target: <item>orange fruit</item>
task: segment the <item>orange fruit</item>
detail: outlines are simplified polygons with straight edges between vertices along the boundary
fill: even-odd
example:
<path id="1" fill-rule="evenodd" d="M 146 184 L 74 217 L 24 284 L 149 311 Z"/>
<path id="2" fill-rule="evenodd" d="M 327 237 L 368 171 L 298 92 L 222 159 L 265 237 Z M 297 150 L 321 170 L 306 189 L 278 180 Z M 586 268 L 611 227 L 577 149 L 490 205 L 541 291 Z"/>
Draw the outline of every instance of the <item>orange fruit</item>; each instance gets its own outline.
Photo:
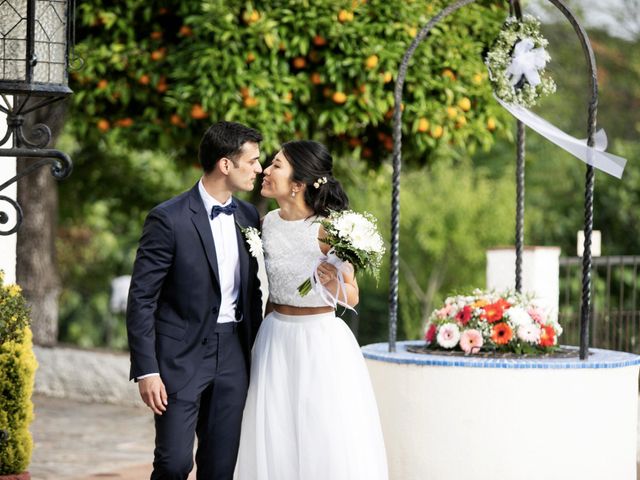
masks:
<path id="1" fill-rule="evenodd" d="M 204 119 L 208 117 L 208 115 L 204 109 L 202 107 L 200 103 L 192 105 L 192 106 L 190 114 L 193 119 Z"/>
<path id="2" fill-rule="evenodd" d="M 389 136 L 384 140 L 383 145 L 386 150 L 391 151 L 393 150 L 393 138 L 390 136 Z"/>
<path id="3" fill-rule="evenodd" d="M 293 99 L 293 95 L 292 92 L 287 92 L 283 95 L 283 99 L 288 102 L 292 100 Z"/>
<path id="4" fill-rule="evenodd" d="M 457 104 L 464 112 L 469 111 L 471 108 L 471 102 L 469 98 L 465 97 L 464 97 L 458 101 Z"/>
<path id="5" fill-rule="evenodd" d="M 245 98 L 249 96 L 250 95 L 250 91 L 248 87 L 245 86 L 240 88 L 240 93 L 243 98 Z"/>
<path id="6" fill-rule="evenodd" d="M 449 106 L 446 110 L 447 110 L 447 116 L 451 119 L 453 119 L 457 117 L 458 115 L 458 110 L 454 107 Z"/>
<path id="7" fill-rule="evenodd" d="M 176 114 L 172 114 L 170 118 L 170 123 L 175 126 L 179 126 L 181 127 L 185 126 L 185 125 L 180 116 Z"/>
<path id="8" fill-rule="evenodd" d="M 439 125 L 435 125 L 431 130 L 431 136 L 436 139 L 441 138 L 444 132 L 444 131 L 443 127 Z"/>
<path id="9" fill-rule="evenodd" d="M 490 117 L 487 120 L 486 124 L 489 131 L 494 131 L 496 128 L 496 123 L 494 118 Z"/>
<path id="10" fill-rule="evenodd" d="M 445 77 L 449 78 L 453 81 L 457 80 L 456 79 L 456 76 L 454 72 L 450 69 L 446 68 L 442 71 L 442 75 Z"/>
<path id="11" fill-rule="evenodd" d="M 332 98 L 333 102 L 337 104 L 343 104 L 346 102 L 347 98 L 346 94 L 342 92 L 338 91 L 334 93 L 333 92 Z"/>
<path id="12" fill-rule="evenodd" d="M 292 121 L 293 119 L 293 114 L 289 111 L 285 111 L 283 117 L 284 115 L 284 121 L 288 123 Z"/>
<path id="13" fill-rule="evenodd" d="M 163 36 L 163 32 L 161 31 L 154 31 L 150 33 L 150 38 L 154 40 L 158 40 L 162 39 Z"/>
<path id="14" fill-rule="evenodd" d="M 254 53 L 253 52 L 249 52 L 246 57 L 246 63 L 252 63 L 256 58 Z"/>
<path id="15" fill-rule="evenodd" d="M 341 23 L 345 23 L 353 20 L 354 16 L 353 13 L 343 9 L 339 11 L 338 16 L 338 21 Z"/>
<path id="16" fill-rule="evenodd" d="M 313 72 L 310 76 L 310 80 L 312 84 L 317 85 L 321 84 L 322 83 L 322 79 L 319 73 L 317 72 Z"/>
<path id="17" fill-rule="evenodd" d="M 186 25 L 182 25 L 178 33 L 179 36 L 188 37 L 193 35 L 193 31 L 190 27 Z"/>
<path id="18" fill-rule="evenodd" d="M 260 19 L 260 15 L 258 11 L 257 10 L 254 10 L 250 11 L 245 11 L 242 16 L 244 22 L 248 25 L 255 23 Z"/>
<path id="19" fill-rule="evenodd" d="M 139 77 L 138 82 L 143 85 L 147 85 L 150 83 L 150 79 L 149 75 L 145 74 L 144 74 Z"/>
<path id="20" fill-rule="evenodd" d="M 243 104 L 246 108 L 252 108 L 258 105 L 259 101 L 256 97 L 249 96 L 244 99 Z"/>
<path id="21" fill-rule="evenodd" d="M 303 57 L 295 57 L 293 60 L 293 66 L 297 69 L 301 69 L 305 67 L 306 65 L 306 59 Z"/>
<path id="22" fill-rule="evenodd" d="M 418 126 L 418 131 L 421 132 L 426 132 L 429 130 L 430 124 L 429 120 L 423 117 L 419 119 Z"/>
<path id="23" fill-rule="evenodd" d="M 333 91 L 332 89 L 328 87 L 324 87 L 322 91 L 324 97 L 330 97 L 333 95 Z"/>
<path id="24" fill-rule="evenodd" d="M 108 86 L 108 82 L 106 79 L 102 79 L 98 82 L 97 87 L 97 89 L 101 89 L 100 90 L 104 89 Z"/>
<path id="25" fill-rule="evenodd" d="M 320 35 L 315 35 L 312 40 L 312 43 L 316 46 L 324 46 L 327 44 L 327 40 L 323 37 Z"/>
<path id="26" fill-rule="evenodd" d="M 465 115 L 461 115 L 457 117 L 456 122 L 456 128 L 460 128 L 464 127 L 467 123 L 467 121 L 466 117 L 463 116 Z"/>
<path id="27" fill-rule="evenodd" d="M 351 148 L 355 148 L 358 146 L 362 145 L 362 141 L 359 138 L 355 137 L 351 137 L 348 141 L 348 143 Z"/>
<path id="28" fill-rule="evenodd" d="M 168 86 L 166 82 L 165 77 L 161 77 L 161 78 L 157 85 L 156 86 L 156 90 L 160 93 L 165 93 L 168 88 Z"/>
<path id="29" fill-rule="evenodd" d="M 110 128 L 110 124 L 108 120 L 104 119 L 100 119 L 97 123 L 97 127 L 102 133 L 107 132 Z"/>
<path id="30" fill-rule="evenodd" d="M 393 76 L 392 73 L 387 71 L 382 74 L 382 78 L 384 83 L 388 83 L 392 81 L 393 80 Z"/>
<path id="31" fill-rule="evenodd" d="M 115 122 L 117 126 L 122 127 L 130 127 L 132 126 L 134 122 L 132 118 L 128 117 L 122 119 L 120 119 Z"/>
<path id="32" fill-rule="evenodd" d="M 367 147 L 364 147 L 362 151 L 362 157 L 366 158 L 370 158 L 373 156 L 373 152 L 371 148 Z"/>
<path id="33" fill-rule="evenodd" d="M 475 73 L 472 78 L 472 82 L 477 85 L 481 84 L 484 78 L 482 74 L 480 73 Z"/>
<path id="34" fill-rule="evenodd" d="M 367 69 L 371 69 L 375 68 L 378 64 L 379 63 L 379 59 L 377 55 L 370 55 L 365 61 L 365 66 Z"/>
<path id="35" fill-rule="evenodd" d="M 151 59 L 154 61 L 158 61 L 162 60 L 165 56 L 166 52 L 166 48 L 163 47 L 156 50 L 151 53 Z"/>
<path id="36" fill-rule="evenodd" d="M 163 7 L 161 7 L 160 9 L 159 7 L 158 14 L 161 15 L 165 15 L 169 13 L 169 10 L 167 8 Z"/>
<path id="37" fill-rule="evenodd" d="M 310 60 L 314 63 L 319 63 L 321 59 L 321 56 L 318 51 L 313 50 L 309 52 L 308 56 Z"/>
<path id="38" fill-rule="evenodd" d="M 412 38 L 416 36 L 418 32 L 417 28 L 415 27 L 409 27 L 407 30 L 408 33 Z"/>

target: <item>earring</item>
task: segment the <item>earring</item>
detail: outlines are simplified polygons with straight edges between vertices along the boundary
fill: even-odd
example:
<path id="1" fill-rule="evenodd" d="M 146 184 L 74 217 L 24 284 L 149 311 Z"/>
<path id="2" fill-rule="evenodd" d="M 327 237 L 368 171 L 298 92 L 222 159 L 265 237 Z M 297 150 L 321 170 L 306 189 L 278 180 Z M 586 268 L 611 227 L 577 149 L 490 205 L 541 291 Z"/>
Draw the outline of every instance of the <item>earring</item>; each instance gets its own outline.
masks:
<path id="1" fill-rule="evenodd" d="M 293 192 L 292 190 L 291 195 L 292 198 L 296 196 L 296 192 L 294 190 Z"/>

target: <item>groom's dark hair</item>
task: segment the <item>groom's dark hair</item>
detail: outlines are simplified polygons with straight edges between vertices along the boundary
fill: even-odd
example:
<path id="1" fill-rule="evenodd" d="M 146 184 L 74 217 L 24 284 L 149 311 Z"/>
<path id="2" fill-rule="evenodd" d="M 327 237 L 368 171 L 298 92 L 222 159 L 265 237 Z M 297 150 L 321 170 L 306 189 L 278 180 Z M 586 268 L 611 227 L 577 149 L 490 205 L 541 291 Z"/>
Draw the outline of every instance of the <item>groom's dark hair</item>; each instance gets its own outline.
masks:
<path id="1" fill-rule="evenodd" d="M 211 172 L 218 161 L 222 158 L 229 158 L 236 165 L 235 158 L 245 143 L 250 142 L 258 143 L 262 141 L 262 135 L 256 130 L 239 123 L 234 122 L 220 121 L 210 126 L 202 137 L 199 148 L 199 161 L 205 173 Z"/>

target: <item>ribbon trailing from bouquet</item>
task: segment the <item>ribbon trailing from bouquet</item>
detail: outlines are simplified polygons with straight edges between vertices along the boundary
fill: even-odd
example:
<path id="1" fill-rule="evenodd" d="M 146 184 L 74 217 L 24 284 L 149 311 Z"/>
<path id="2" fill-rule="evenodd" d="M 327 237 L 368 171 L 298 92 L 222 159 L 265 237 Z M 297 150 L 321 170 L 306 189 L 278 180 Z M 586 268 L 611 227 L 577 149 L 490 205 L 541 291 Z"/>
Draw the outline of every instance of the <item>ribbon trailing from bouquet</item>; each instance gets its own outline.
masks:
<path id="1" fill-rule="evenodd" d="M 326 255 L 319 258 L 316 262 L 310 275 L 311 279 L 312 290 L 316 293 L 328 304 L 336 308 L 338 304 L 352 311 L 357 313 L 355 309 L 344 302 L 339 301 L 339 293 L 341 292 L 344 299 L 347 300 L 346 287 L 342 270 L 347 269 L 349 264 L 336 256 L 332 248 Z M 317 269 L 321 263 L 328 263 L 332 265 L 336 268 L 336 279 L 338 283 L 338 287 L 335 294 L 322 284 L 318 275 Z"/>
<path id="2" fill-rule="evenodd" d="M 588 165 L 620 179 L 623 173 L 627 160 L 621 157 L 605 152 L 607 145 L 607 136 L 603 129 L 598 130 L 595 135 L 595 143 L 594 147 L 588 146 L 586 139 L 577 139 L 522 106 L 507 103 L 494 96 L 497 101 L 516 118 L 538 133 Z"/>

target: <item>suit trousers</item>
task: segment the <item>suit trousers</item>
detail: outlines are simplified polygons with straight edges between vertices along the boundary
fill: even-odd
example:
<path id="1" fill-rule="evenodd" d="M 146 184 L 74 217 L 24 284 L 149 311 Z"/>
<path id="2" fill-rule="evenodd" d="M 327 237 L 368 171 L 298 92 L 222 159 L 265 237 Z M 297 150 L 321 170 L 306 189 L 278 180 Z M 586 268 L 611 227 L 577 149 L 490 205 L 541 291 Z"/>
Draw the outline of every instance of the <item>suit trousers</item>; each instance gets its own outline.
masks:
<path id="1" fill-rule="evenodd" d="M 205 354 L 197 372 L 184 388 L 168 397 L 167 410 L 161 415 L 155 415 L 156 437 L 153 470 L 150 480 L 186 480 L 193 467 L 193 456 L 194 436 L 197 435 L 198 443 L 196 454 L 197 480 L 232 480 L 238 451 L 242 416 L 248 387 L 248 378 L 245 359 L 237 332 L 237 324 L 218 324 L 215 331 L 202 341 L 205 346 Z"/>

